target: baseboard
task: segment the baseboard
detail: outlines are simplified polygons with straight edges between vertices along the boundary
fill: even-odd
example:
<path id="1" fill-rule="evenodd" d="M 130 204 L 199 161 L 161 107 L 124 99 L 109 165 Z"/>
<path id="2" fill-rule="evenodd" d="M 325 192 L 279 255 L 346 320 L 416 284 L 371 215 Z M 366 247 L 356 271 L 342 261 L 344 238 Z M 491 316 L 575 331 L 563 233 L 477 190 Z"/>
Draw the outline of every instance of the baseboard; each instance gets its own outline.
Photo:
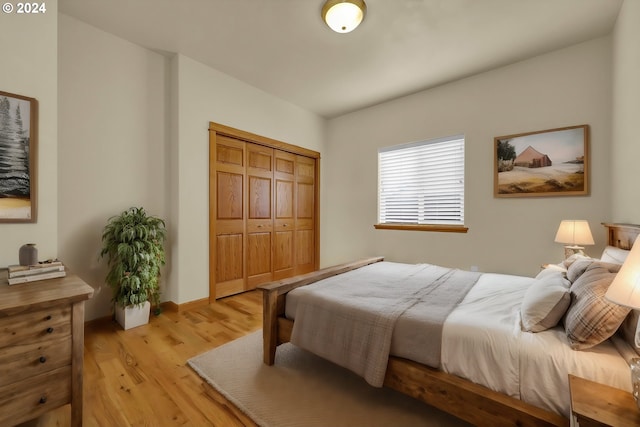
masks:
<path id="1" fill-rule="evenodd" d="M 160 305 L 161 309 L 167 311 L 176 312 L 180 311 L 179 305 L 175 303 L 172 301 L 167 301 L 160 303 Z"/>
<path id="2" fill-rule="evenodd" d="M 177 312 L 181 312 L 189 310 L 198 308 L 209 304 L 209 298 L 204 298 L 202 299 L 196 300 L 181 304 L 178 304 L 172 301 L 167 301 L 160 303 L 160 306 L 163 311 Z M 107 320 L 113 320 L 115 315 L 111 314 L 110 315 L 90 320 L 84 322 L 85 325 L 90 324 L 96 322 L 103 322 Z M 156 307 L 152 306 L 151 310 L 152 316 Z"/>
<path id="3" fill-rule="evenodd" d="M 100 323 L 108 321 L 115 320 L 114 318 L 114 314 L 113 313 L 107 316 L 100 317 L 93 319 L 85 321 L 84 324 L 86 326 L 95 323 Z"/>
<path id="4" fill-rule="evenodd" d="M 167 311 L 180 312 L 189 310 L 205 306 L 209 304 L 209 297 L 201 299 L 191 301 L 181 304 L 177 304 L 172 301 L 168 301 L 161 303 L 161 307 Z"/>

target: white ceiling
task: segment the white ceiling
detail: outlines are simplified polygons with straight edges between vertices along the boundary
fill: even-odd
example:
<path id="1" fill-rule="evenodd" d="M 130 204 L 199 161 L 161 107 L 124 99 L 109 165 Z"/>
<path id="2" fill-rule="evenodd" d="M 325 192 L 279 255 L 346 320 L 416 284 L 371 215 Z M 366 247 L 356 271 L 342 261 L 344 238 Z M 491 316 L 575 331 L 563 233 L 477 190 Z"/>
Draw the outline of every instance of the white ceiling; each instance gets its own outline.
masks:
<path id="1" fill-rule="evenodd" d="M 523 59 L 607 34 L 611 31 L 623 0 L 366 0 L 367 14 L 363 23 L 352 34 L 333 33 L 321 20 L 320 13 L 324 0 L 59 0 L 59 11 L 142 46 L 169 54 L 178 52 L 278 97 L 328 118 L 336 116 Z"/>

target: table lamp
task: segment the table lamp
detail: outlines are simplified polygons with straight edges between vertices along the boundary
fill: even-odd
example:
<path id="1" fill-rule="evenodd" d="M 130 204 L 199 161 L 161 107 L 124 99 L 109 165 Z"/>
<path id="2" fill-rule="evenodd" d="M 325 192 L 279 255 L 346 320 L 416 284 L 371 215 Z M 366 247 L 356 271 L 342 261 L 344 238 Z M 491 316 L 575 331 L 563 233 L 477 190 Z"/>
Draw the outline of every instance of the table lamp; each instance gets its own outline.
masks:
<path id="1" fill-rule="evenodd" d="M 615 277 L 605 294 L 605 298 L 614 303 L 634 309 L 640 309 L 640 243 L 633 246 L 622 266 L 620 270 Z M 630 361 L 633 395 L 639 408 L 640 408 L 640 358 L 634 358 Z M 634 336 L 634 342 L 636 347 L 640 347 L 640 329 L 637 324 Z"/>
<path id="2" fill-rule="evenodd" d="M 565 259 L 576 253 L 584 255 L 584 247 L 579 245 L 592 245 L 595 243 L 587 220 L 562 220 L 555 237 L 555 242 L 561 243 L 565 244 Z"/>

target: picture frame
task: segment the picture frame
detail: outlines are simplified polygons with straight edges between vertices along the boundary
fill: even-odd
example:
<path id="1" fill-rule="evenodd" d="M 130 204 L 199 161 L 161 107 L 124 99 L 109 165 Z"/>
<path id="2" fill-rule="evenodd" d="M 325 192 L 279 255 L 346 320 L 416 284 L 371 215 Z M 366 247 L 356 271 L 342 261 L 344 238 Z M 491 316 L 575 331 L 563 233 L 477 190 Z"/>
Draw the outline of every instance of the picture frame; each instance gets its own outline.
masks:
<path id="1" fill-rule="evenodd" d="M 494 197 L 501 198 L 563 196 L 580 196 L 589 194 L 589 125 L 584 125 L 566 127 L 495 137 L 494 142 Z"/>
<path id="2" fill-rule="evenodd" d="M 0 223 L 35 223 L 37 219 L 37 157 L 38 135 L 38 101 L 34 98 L 0 91 Z"/>

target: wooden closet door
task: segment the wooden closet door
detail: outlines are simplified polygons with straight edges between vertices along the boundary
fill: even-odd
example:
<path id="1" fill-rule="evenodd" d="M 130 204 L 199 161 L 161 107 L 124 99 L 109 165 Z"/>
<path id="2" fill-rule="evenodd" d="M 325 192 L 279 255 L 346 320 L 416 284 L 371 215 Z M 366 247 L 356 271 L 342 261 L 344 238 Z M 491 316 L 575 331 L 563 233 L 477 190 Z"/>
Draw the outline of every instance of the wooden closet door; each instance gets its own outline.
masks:
<path id="1" fill-rule="evenodd" d="M 316 174 L 316 163 L 315 159 L 303 156 L 297 155 L 295 173 L 296 193 L 295 197 L 296 201 L 295 244 L 295 275 L 302 274 L 316 270 L 316 244 L 315 240 L 316 184 L 315 180 Z"/>
<path id="2" fill-rule="evenodd" d="M 210 122 L 209 133 L 209 301 L 252 289 L 261 284 L 313 271 L 319 268 L 319 234 L 318 211 L 319 153 L 216 123 Z"/>
<path id="3" fill-rule="evenodd" d="M 246 187 L 245 172 L 245 144 L 241 141 L 221 135 L 217 135 L 215 143 L 215 149 L 210 151 L 211 164 L 215 165 L 212 171 L 213 176 L 210 180 L 213 206 L 209 206 L 214 217 L 211 225 L 214 227 L 215 241 L 210 243 L 210 264 L 215 266 L 212 278 L 215 284 L 215 297 L 218 298 L 240 292 L 245 290 L 245 202 Z"/>
<path id="4" fill-rule="evenodd" d="M 274 280 L 294 276 L 295 259 L 294 255 L 295 245 L 295 165 L 296 155 L 279 150 L 275 150 L 275 169 L 274 173 L 275 195 L 274 240 L 274 262 L 273 266 L 274 276 Z"/>
<path id="5" fill-rule="evenodd" d="M 247 248 L 247 290 L 255 289 L 257 285 L 271 281 L 273 276 L 272 271 L 273 218 L 273 179 L 274 149 L 250 143 L 246 143 L 247 166 L 246 171 L 248 186 L 248 208 L 246 224 Z"/>

